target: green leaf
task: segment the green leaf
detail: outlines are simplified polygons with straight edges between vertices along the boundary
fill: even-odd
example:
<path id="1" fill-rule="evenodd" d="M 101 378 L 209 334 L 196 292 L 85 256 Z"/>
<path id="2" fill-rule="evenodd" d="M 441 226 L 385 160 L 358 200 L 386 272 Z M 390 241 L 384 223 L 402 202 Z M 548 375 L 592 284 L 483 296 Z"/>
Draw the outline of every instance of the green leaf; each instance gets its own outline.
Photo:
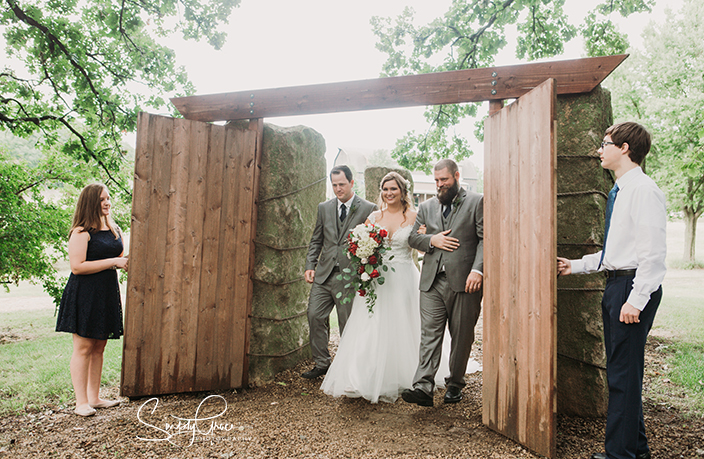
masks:
<path id="1" fill-rule="evenodd" d="M 335 298 L 340 299 L 342 296 L 342 292 L 338 292 L 335 296 Z"/>
<path id="2" fill-rule="evenodd" d="M 395 18 L 372 17 L 370 23 L 377 40 L 376 47 L 387 56 L 382 69 L 383 76 L 393 76 L 489 67 L 495 66 L 496 57 L 508 45 L 507 32 L 515 30 L 516 58 L 527 60 L 559 56 L 564 53 L 565 45 L 581 35 L 586 39 L 590 56 L 620 50 L 628 46 L 624 36 L 609 26 L 599 35 L 598 23 L 608 23 L 609 11 L 617 11 L 624 16 L 637 12 L 650 11 L 654 0 L 620 0 L 616 2 L 605 2 L 592 13 L 595 19 L 578 30 L 572 23 L 589 22 L 580 18 L 568 18 L 564 11 L 565 0 L 517 1 L 491 2 L 476 0 L 453 0 L 443 16 L 424 25 L 416 25 L 413 9 L 407 8 Z M 476 120 L 480 103 L 452 104 L 426 107 L 427 128 L 408 132 L 397 140 L 391 155 L 404 168 L 430 173 L 431 166 L 441 158 L 454 158 L 457 162 L 474 154 L 468 140 L 457 133 L 456 126 L 468 117 Z M 482 137 L 481 127 L 474 135 Z"/>

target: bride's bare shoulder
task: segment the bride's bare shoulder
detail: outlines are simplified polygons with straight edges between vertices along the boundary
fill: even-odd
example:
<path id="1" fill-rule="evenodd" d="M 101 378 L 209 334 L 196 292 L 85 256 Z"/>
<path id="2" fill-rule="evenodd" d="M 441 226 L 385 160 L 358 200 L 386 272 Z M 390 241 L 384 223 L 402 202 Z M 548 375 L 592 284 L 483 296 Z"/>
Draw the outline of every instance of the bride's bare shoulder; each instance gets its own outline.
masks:
<path id="1" fill-rule="evenodd" d="M 418 211 L 409 209 L 406 213 L 406 220 L 408 224 L 413 225 L 415 222 L 417 216 L 417 212 Z"/>
<path id="2" fill-rule="evenodd" d="M 376 210 L 371 213 L 367 218 L 366 222 L 364 223 L 378 223 L 381 217 L 382 213 L 380 210 Z"/>

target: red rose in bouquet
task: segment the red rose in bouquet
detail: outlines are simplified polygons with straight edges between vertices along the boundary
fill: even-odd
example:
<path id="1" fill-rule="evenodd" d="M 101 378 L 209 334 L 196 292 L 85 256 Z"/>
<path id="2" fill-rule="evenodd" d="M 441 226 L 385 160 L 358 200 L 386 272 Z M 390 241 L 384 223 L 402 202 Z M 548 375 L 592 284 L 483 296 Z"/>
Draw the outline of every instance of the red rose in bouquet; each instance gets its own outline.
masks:
<path id="1" fill-rule="evenodd" d="M 387 230 L 373 224 L 359 224 L 347 236 L 348 245 L 347 256 L 351 261 L 352 268 L 344 268 L 342 274 L 338 275 L 337 279 L 349 281 L 344 288 L 353 287 L 361 297 L 365 297 L 368 310 L 372 314 L 376 299 L 375 286 L 383 284 L 385 279 L 382 275 L 382 271 L 388 271 L 389 267 L 383 264 L 384 254 L 390 248 L 384 243 L 388 235 Z M 354 294 L 344 299 L 343 303 L 350 302 Z M 342 296 L 341 292 L 337 294 L 338 299 Z"/>

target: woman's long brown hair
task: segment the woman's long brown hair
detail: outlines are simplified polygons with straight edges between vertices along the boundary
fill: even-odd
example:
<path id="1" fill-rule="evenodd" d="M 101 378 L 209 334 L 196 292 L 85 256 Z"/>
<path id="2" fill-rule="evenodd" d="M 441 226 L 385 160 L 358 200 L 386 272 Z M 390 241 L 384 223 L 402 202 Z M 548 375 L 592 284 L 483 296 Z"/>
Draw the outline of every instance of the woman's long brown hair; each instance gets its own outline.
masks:
<path id="1" fill-rule="evenodd" d="M 78 226 L 84 229 L 80 232 L 87 231 L 91 234 L 101 230 L 103 222 L 105 222 L 117 239 L 119 236 L 118 228 L 110 216 L 105 217 L 102 215 L 100 197 L 102 192 L 108 188 L 103 184 L 97 183 L 88 185 L 82 190 L 78 199 L 73 218 L 71 229 L 69 233 L 69 237 Z"/>

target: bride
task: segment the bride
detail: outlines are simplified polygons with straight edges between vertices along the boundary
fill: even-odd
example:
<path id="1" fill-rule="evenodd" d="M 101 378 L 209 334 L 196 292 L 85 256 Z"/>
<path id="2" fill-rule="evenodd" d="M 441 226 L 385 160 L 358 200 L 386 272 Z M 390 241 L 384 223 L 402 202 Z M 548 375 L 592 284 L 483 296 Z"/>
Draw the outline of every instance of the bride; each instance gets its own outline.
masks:
<path id="1" fill-rule="evenodd" d="M 386 271 L 384 285 L 376 285 L 377 298 L 373 313 L 369 313 L 363 297 L 355 296 L 351 314 L 340 341 L 336 356 L 327 373 L 321 387 L 326 394 L 334 396 L 362 397 L 373 403 L 380 401 L 393 403 L 404 389 L 411 387 L 418 362 L 420 335 L 419 289 L 419 272 L 412 259 L 412 250 L 408 244 L 408 238 L 415 221 L 417 212 L 413 208 L 406 181 L 401 175 L 391 171 L 381 181 L 380 210 L 372 213 L 367 221 L 387 229 L 390 249 L 384 256 L 385 264 L 395 269 Z M 436 383 L 440 387 L 444 387 L 444 376 L 449 375 L 448 352 L 444 352 Z"/>

